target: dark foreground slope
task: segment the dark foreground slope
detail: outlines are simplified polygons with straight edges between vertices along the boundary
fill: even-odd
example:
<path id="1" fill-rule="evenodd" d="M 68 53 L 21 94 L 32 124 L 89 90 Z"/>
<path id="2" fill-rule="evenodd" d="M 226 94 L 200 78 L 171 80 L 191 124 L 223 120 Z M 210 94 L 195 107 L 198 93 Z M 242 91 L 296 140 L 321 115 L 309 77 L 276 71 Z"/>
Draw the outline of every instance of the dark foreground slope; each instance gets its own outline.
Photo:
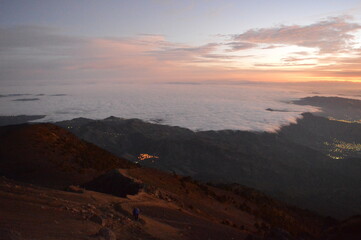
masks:
<path id="1" fill-rule="evenodd" d="M 187 177 L 165 173 L 155 169 L 139 168 L 130 163 L 106 153 L 93 145 L 79 140 L 68 132 L 50 124 L 40 124 L 0 128 L 1 153 L 0 158 L 2 174 L 8 177 L 0 177 L 0 207 L 1 211 L 0 226 L 0 239 L 116 239 L 156 239 L 291 239 L 318 239 L 325 233 L 324 229 L 330 229 L 327 235 L 336 236 L 345 232 L 331 232 L 337 222 L 326 219 L 306 211 L 291 207 L 270 198 L 254 190 L 237 185 L 210 186 L 198 183 Z M 90 182 L 90 189 L 96 185 L 97 191 L 117 194 L 118 190 L 137 185 L 138 190 L 123 198 L 73 187 L 67 192 L 55 189 L 62 185 L 84 183 L 85 188 Z M 134 207 L 138 207 L 142 210 L 141 221 L 132 221 L 131 212 Z M 99 176 L 102 171 L 114 168 L 120 168 L 106 173 Z M 108 231 L 113 238 L 100 238 Z M 36 185 L 50 186 L 52 188 L 44 188 Z M 59 177 L 65 177 L 65 181 L 60 181 Z M 108 230 L 101 230 L 105 226 Z"/>
<path id="2" fill-rule="evenodd" d="M 49 124 L 38 124 L 34 125 L 19 125 L 3 127 L 0 128 L 0 174 L 4 176 L 18 180 L 41 185 L 60 188 L 73 184 L 79 184 L 89 180 L 109 169 L 118 168 L 126 168 L 135 167 L 135 164 L 114 156 L 102 149 L 92 144 L 80 140 L 72 134 L 62 128 Z"/>
<path id="3" fill-rule="evenodd" d="M 124 156 L 135 161 L 140 154 L 147 154 L 148 158 L 141 157 L 140 163 L 145 166 L 149 166 L 183 175 L 188 175 L 196 179 L 204 181 L 231 183 L 239 183 L 265 192 L 275 197 L 304 208 L 308 208 L 323 214 L 341 218 L 361 213 L 361 177 L 359 173 L 361 168 L 361 162 L 356 159 L 345 159 L 341 162 L 326 155 L 318 147 L 312 148 L 308 145 L 296 140 L 300 137 L 305 142 L 312 142 L 313 136 L 318 136 L 318 140 L 325 140 L 318 125 L 324 125 L 323 121 L 331 121 L 327 119 L 320 121 L 309 120 L 316 126 L 296 132 L 291 139 L 291 134 L 275 133 L 259 133 L 240 131 L 212 131 L 194 132 L 184 128 L 167 126 L 148 123 L 135 119 L 128 120 L 112 117 L 102 120 L 78 119 L 61 122 L 56 124 L 68 129 L 78 136 L 103 148 L 119 156 Z M 349 135 L 361 139 L 361 133 L 355 131 Z M 345 124 L 338 121 L 333 132 L 340 132 L 338 124 Z M 312 133 L 309 137 L 303 138 L 308 132 Z"/>

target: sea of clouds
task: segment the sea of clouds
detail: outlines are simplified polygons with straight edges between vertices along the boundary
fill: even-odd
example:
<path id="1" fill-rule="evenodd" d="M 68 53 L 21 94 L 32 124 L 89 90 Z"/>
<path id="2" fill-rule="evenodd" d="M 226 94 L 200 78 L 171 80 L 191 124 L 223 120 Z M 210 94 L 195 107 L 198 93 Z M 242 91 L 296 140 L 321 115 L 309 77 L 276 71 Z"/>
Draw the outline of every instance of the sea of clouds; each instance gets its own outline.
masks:
<path id="1" fill-rule="evenodd" d="M 304 112 L 314 112 L 320 110 L 314 107 L 294 105 L 292 101 L 306 96 L 323 95 L 330 95 L 329 93 L 315 92 L 308 89 L 301 90 L 296 87 L 266 84 L 235 84 L 231 85 L 213 84 L 123 84 L 108 83 L 104 84 L 77 84 L 55 85 L 46 84 L 42 85 L 15 85 L 2 87 L 0 91 L 0 115 L 4 116 L 15 115 L 47 115 L 39 121 L 59 121 L 82 117 L 96 119 L 101 119 L 111 116 L 126 118 L 137 118 L 147 121 L 188 128 L 194 130 L 217 130 L 230 129 L 260 131 L 275 131 L 281 126 L 295 121 Z"/>

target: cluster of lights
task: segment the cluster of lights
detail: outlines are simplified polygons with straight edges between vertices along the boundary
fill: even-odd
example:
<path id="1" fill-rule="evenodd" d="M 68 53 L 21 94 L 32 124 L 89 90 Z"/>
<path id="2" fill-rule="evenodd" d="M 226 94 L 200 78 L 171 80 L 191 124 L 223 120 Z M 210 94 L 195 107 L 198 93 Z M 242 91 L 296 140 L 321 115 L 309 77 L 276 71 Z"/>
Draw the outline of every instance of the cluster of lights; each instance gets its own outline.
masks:
<path id="1" fill-rule="evenodd" d="M 156 159 L 159 159 L 159 157 L 157 156 L 144 153 L 140 153 L 142 154 L 139 154 L 138 159 L 139 161 L 143 161 L 147 159 L 154 159 L 152 160 Z"/>
<path id="2" fill-rule="evenodd" d="M 328 156 L 334 159 L 343 159 L 346 152 L 361 152 L 361 144 L 359 143 L 350 143 L 334 139 L 332 143 L 326 142 L 324 142 L 325 147 L 326 146 L 330 146 L 333 148 L 331 149 L 330 150 L 330 154 L 328 154 Z M 335 154 L 337 155 L 339 156 L 335 156 Z"/>

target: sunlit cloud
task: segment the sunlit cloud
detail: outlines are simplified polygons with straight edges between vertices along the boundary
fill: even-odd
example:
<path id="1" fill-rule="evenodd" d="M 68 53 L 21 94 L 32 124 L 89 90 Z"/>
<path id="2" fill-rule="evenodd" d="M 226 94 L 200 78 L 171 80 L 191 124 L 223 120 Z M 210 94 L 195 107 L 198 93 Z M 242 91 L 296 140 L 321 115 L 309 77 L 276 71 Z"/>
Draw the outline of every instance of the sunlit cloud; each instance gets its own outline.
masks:
<path id="1" fill-rule="evenodd" d="M 239 34 L 235 34 L 231 36 L 220 35 L 217 41 L 194 46 L 189 44 L 169 41 L 166 36 L 154 34 L 142 34 L 131 37 L 103 38 L 71 36 L 63 33 L 58 29 L 35 26 L 19 26 L 4 28 L 0 28 L 0 81 L 52 80 L 61 81 L 82 81 L 86 80 L 103 81 L 146 82 L 185 82 L 208 81 L 303 81 L 342 80 L 360 81 L 361 57 L 361 25 L 353 22 L 352 18 L 346 17 L 334 17 L 304 26 L 296 25 L 257 29 L 251 29 Z"/>
<path id="2" fill-rule="evenodd" d="M 236 41 L 232 42 L 226 43 L 227 46 L 230 46 L 230 49 L 227 49 L 227 51 L 238 51 L 248 49 L 254 48 L 258 46 L 259 45 L 254 43 L 248 42 L 239 42 Z"/>
<path id="3" fill-rule="evenodd" d="M 214 43 L 210 43 L 204 45 L 195 47 L 183 45 L 179 44 L 179 45 L 172 44 L 174 45 L 169 45 L 158 50 L 147 52 L 151 55 L 161 60 L 166 60 L 185 61 L 189 61 L 193 59 L 195 59 L 199 57 L 203 57 L 209 55 L 213 52 L 215 51 L 218 46 L 218 44 Z"/>
<path id="4" fill-rule="evenodd" d="M 342 51 L 349 48 L 354 38 L 353 32 L 361 29 L 361 25 L 357 23 L 352 23 L 348 21 L 351 17 L 344 16 L 342 17 L 334 17 L 306 26 L 293 25 L 289 26 L 284 25 L 277 27 L 270 28 L 252 29 L 240 34 L 234 36 L 234 41 L 245 42 L 256 44 L 264 43 L 265 44 L 283 44 L 314 48 L 319 49 L 321 53 L 333 53 Z"/>

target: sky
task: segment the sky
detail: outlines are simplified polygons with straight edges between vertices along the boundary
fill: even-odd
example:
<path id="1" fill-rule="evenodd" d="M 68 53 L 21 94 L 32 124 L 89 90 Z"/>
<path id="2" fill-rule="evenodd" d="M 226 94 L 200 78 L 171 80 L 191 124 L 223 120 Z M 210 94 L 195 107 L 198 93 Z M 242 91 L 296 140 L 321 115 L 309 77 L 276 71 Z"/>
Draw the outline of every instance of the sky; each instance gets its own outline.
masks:
<path id="1" fill-rule="evenodd" d="M 304 1 L 276 0 L 272 1 L 260 0 L 147 0 L 118 1 L 112 0 L 66 0 L 62 1 L 44 0 L 0 0 L 0 84 L 46 82 L 56 83 L 89 82 L 123 82 L 127 83 L 140 82 L 249 82 L 279 82 L 338 81 L 361 82 L 361 1 L 351 0 L 308 0 Z"/>

